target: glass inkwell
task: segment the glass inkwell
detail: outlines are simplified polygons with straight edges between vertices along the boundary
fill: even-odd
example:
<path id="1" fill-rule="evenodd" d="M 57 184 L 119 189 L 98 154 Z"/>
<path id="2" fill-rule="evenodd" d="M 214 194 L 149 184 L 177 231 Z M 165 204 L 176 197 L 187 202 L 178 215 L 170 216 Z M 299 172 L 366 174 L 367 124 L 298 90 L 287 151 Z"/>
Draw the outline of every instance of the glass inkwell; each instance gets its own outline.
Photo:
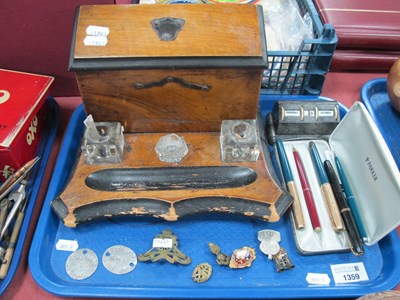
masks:
<path id="1" fill-rule="evenodd" d="M 120 163 L 122 160 L 124 144 L 123 127 L 119 122 L 94 122 L 92 115 L 89 115 L 84 121 L 85 129 L 81 148 L 85 163 L 89 165 L 112 163 Z"/>
<path id="2" fill-rule="evenodd" d="M 252 119 L 246 119 L 242 120 L 226 120 L 222 121 L 220 135 L 220 145 L 221 159 L 226 162 L 234 162 L 257 161 L 259 156 L 260 150 L 259 136 L 256 121 Z"/>

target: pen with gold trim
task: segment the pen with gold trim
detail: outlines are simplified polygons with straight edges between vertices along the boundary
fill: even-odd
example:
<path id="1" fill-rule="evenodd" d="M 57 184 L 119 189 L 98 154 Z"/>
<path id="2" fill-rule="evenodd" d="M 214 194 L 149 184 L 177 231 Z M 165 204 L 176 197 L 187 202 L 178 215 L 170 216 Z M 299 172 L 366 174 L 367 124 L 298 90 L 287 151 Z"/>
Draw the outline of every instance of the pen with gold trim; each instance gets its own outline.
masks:
<path id="1" fill-rule="evenodd" d="M 24 179 L 26 175 L 30 172 L 34 165 L 39 161 L 40 157 L 38 156 L 26 163 L 19 169 L 8 178 L 0 187 L 0 200 L 4 198 L 11 190 L 11 189 L 23 179 Z"/>
<path id="2" fill-rule="evenodd" d="M 293 176 L 285 150 L 282 142 L 280 139 L 276 139 L 276 146 L 283 175 L 286 185 L 290 193 L 294 199 L 293 202 L 292 207 L 295 224 L 297 229 L 302 229 L 305 227 L 304 218 L 299 198 L 297 190 L 294 181 Z"/>
<path id="3" fill-rule="evenodd" d="M 341 215 L 346 228 L 346 232 L 348 239 L 348 243 L 352 252 L 356 255 L 363 255 L 364 253 L 363 243 L 358 230 L 351 211 L 347 203 L 338 178 L 333 167 L 331 162 L 327 159 L 324 163 L 324 167 L 332 187 L 333 192 L 338 205 L 339 206 Z"/>
<path id="4" fill-rule="evenodd" d="M 344 226 L 336 200 L 330 183 L 327 176 L 320 156 L 317 148 L 314 142 L 310 142 L 309 144 L 311 156 L 316 170 L 318 175 L 320 185 L 324 200 L 326 204 L 331 223 L 332 229 L 336 231 L 344 230 Z"/>
<path id="5" fill-rule="evenodd" d="M 297 170 L 302 188 L 305 201 L 307 209 L 314 232 L 321 232 L 321 227 L 320 222 L 318 214 L 312 193 L 310 188 L 305 170 L 303 165 L 302 160 L 299 154 L 295 148 L 293 148 L 293 154 Z"/>

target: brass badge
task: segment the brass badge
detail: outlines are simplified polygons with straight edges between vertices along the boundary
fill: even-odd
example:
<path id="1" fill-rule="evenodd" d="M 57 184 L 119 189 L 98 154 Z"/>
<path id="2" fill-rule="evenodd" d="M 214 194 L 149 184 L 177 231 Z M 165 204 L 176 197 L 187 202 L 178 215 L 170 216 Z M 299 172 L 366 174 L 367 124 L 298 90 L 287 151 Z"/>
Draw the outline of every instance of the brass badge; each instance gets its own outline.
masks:
<path id="1" fill-rule="evenodd" d="M 148 261 L 154 262 L 162 260 L 165 260 L 172 264 L 176 262 L 180 264 L 186 265 L 191 263 L 191 258 L 187 256 L 178 249 L 178 245 L 177 238 L 171 230 L 163 230 L 162 233 L 157 235 L 153 242 L 153 247 L 145 253 L 138 256 L 138 260 L 143 262 Z"/>
<path id="2" fill-rule="evenodd" d="M 193 281 L 197 283 L 201 283 L 206 281 L 211 277 L 212 273 L 212 266 L 207 263 L 201 263 L 193 270 L 192 277 Z"/>
<path id="3" fill-rule="evenodd" d="M 215 244 L 211 242 L 209 244 L 210 251 L 217 256 L 217 258 L 216 260 L 219 265 L 224 265 L 228 266 L 231 258 L 231 256 L 221 253 L 220 247 Z"/>

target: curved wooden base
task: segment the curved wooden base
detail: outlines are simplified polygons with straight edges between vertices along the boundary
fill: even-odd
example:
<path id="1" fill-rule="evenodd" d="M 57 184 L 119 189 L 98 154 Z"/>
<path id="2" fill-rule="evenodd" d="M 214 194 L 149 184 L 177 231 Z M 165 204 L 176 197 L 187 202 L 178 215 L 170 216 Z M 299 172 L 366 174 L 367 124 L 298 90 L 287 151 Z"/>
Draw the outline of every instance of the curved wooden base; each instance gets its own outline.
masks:
<path id="1" fill-rule="evenodd" d="M 51 206 L 66 226 L 71 227 L 96 218 L 123 215 L 149 215 L 171 221 L 187 215 L 209 212 L 224 212 L 254 217 L 273 222 L 277 221 L 293 201 L 271 177 L 263 153 L 256 162 L 242 162 L 228 163 L 220 160 L 219 133 L 209 132 L 205 133 L 181 133 L 189 148 L 189 153 L 179 164 L 160 162 L 154 148 L 162 134 L 125 134 L 126 148 L 121 164 L 86 165 L 81 156 L 65 189 L 58 198 L 52 201 Z"/>

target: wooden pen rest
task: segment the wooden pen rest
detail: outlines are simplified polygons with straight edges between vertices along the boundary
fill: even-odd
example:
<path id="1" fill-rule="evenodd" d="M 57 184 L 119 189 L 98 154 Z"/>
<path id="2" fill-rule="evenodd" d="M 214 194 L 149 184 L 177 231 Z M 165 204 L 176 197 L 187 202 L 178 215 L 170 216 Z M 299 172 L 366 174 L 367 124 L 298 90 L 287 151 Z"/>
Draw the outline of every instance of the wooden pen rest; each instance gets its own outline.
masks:
<path id="1" fill-rule="evenodd" d="M 163 133 L 125 134 L 125 151 L 122 162 L 118 164 L 86 165 L 81 154 L 64 190 L 59 197 L 52 201 L 51 206 L 66 226 L 71 227 L 96 218 L 120 215 L 148 215 L 172 221 L 187 215 L 208 212 L 222 212 L 242 214 L 272 222 L 277 221 L 290 205 L 292 200 L 271 178 L 263 152 L 257 161 L 228 163 L 220 160 L 219 132 L 191 133 L 180 133 L 188 145 L 189 152 L 180 163 L 166 163 L 159 160 L 154 148 Z"/>

